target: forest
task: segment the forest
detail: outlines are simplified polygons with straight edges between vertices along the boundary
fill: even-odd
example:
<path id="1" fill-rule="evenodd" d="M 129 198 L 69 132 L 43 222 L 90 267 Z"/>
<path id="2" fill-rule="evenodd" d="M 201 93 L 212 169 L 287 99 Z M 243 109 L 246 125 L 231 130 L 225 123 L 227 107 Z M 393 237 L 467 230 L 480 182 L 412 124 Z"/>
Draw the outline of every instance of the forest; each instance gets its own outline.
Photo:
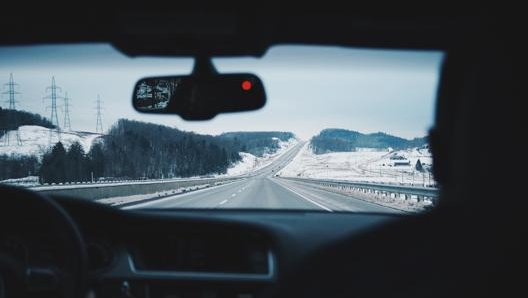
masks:
<path id="1" fill-rule="evenodd" d="M 4 155 L 0 155 L 0 180 L 4 180 L 8 179 L 19 178 L 30 176 L 34 176 L 38 175 L 40 167 L 40 163 L 36 156 L 17 156 L 19 157 Z"/>
<path id="2" fill-rule="evenodd" d="M 289 133 L 271 132 L 229 133 L 217 136 L 197 134 L 193 132 L 187 132 L 161 125 L 124 119 L 120 119 L 111 128 L 101 141 L 93 143 L 89 151 L 85 153 L 81 145 L 76 142 L 67 149 L 60 143 L 55 144 L 51 150 L 43 156 L 41 165 L 38 173 L 41 183 L 49 183 L 83 181 L 102 178 L 127 179 L 154 179 L 180 177 L 191 177 L 218 174 L 225 174 L 230 166 L 241 160 L 239 152 L 272 153 L 279 149 L 278 140 L 285 140 L 294 134 Z"/>
<path id="3" fill-rule="evenodd" d="M 230 141 L 232 146 L 239 152 L 245 152 L 261 157 L 265 154 L 271 154 L 280 148 L 279 141 L 285 142 L 292 138 L 296 138 L 294 134 L 290 132 L 272 131 L 262 131 L 260 132 L 230 132 L 221 134 L 219 137 Z"/>
<path id="4" fill-rule="evenodd" d="M 347 152 L 354 151 L 358 148 L 372 148 L 383 149 L 392 148 L 395 150 L 403 149 L 413 147 L 419 147 L 425 145 L 428 141 L 426 137 L 418 137 L 410 140 L 380 132 L 375 133 L 365 134 L 356 131 L 341 129 L 324 129 L 310 140 L 310 146 L 315 154 L 323 154 L 333 152 Z"/>

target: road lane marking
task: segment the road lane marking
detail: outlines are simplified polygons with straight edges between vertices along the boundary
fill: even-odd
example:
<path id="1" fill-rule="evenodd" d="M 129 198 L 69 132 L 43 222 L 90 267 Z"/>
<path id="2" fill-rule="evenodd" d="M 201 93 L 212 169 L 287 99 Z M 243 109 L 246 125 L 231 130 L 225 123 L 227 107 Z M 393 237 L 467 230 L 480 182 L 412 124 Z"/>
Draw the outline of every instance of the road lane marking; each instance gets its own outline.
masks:
<path id="1" fill-rule="evenodd" d="M 332 209 L 329 208 L 325 206 L 310 199 L 304 195 L 291 189 L 291 188 L 286 186 L 281 183 L 277 183 L 280 185 L 290 191 L 294 193 L 304 199 L 308 201 L 321 208 L 330 212 L 333 212 Z"/>
<path id="2" fill-rule="evenodd" d="M 336 200 L 334 200 L 334 204 L 340 209 L 357 212 L 366 212 L 367 210 L 353 206 L 349 206 L 340 202 Z M 338 195 L 345 196 L 341 194 L 328 191 L 327 190 L 314 188 L 314 191 L 322 191 L 327 192 L 332 195 Z M 312 196 L 320 200 L 325 201 L 326 198 L 318 195 L 313 192 L 310 192 L 311 196 Z M 313 189 L 312 185 L 307 187 L 312 187 Z"/>
<path id="3" fill-rule="evenodd" d="M 218 204 L 220 205 L 224 204 L 229 200 L 226 199 L 222 201 Z"/>
<path id="4" fill-rule="evenodd" d="M 200 193 L 207 192 L 211 192 L 211 194 L 217 193 L 223 191 L 222 189 L 237 183 L 241 183 L 248 179 L 243 179 L 239 180 L 235 180 L 235 181 L 209 187 L 193 191 L 182 193 L 176 194 L 173 196 L 166 197 L 151 201 L 140 203 L 142 202 L 138 202 L 138 204 L 121 207 L 121 209 L 131 209 L 142 208 L 147 206 L 154 205 L 167 202 L 168 201 L 177 200 L 177 202 L 182 202 L 181 200 L 188 196 L 192 196 Z"/>
<path id="5" fill-rule="evenodd" d="M 234 193 L 230 196 L 235 197 L 236 195 L 236 193 Z"/>

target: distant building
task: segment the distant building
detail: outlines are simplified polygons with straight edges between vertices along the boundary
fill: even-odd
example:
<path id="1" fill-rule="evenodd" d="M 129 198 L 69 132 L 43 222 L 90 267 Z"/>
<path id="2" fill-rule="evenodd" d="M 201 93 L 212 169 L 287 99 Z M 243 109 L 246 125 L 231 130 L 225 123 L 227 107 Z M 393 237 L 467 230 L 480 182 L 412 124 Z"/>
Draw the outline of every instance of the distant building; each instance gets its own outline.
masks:
<path id="1" fill-rule="evenodd" d="M 394 166 L 410 166 L 410 160 L 403 156 L 395 154 L 394 154 L 390 157 L 391 165 Z"/>
<path id="2" fill-rule="evenodd" d="M 410 166 L 410 161 L 408 160 L 394 160 L 393 162 L 393 166 Z"/>

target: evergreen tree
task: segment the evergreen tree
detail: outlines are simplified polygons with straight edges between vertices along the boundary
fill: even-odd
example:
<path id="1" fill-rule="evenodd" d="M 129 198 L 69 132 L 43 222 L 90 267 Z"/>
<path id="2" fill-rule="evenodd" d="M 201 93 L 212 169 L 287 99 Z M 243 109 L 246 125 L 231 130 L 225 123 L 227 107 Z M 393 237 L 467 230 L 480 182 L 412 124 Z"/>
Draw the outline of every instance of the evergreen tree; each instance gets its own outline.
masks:
<path id="1" fill-rule="evenodd" d="M 79 142 L 74 142 L 70 147 L 67 153 L 67 168 L 65 169 L 66 173 L 66 181 L 77 182 L 86 181 L 88 178 L 87 160 L 86 159 L 84 150 L 82 146 Z"/>
<path id="2" fill-rule="evenodd" d="M 58 141 L 54 146 L 51 151 L 47 153 L 43 156 L 41 168 L 39 174 L 40 179 L 42 183 L 57 183 L 66 181 L 66 173 L 67 153 L 62 143 Z"/>
<path id="3" fill-rule="evenodd" d="M 104 176 L 105 168 L 105 159 L 102 145 L 99 143 L 94 143 L 90 149 L 88 156 L 88 167 L 90 174 L 90 179 L 93 174 L 94 179 Z"/>
<path id="4" fill-rule="evenodd" d="M 415 165 L 415 169 L 420 172 L 423 172 L 424 170 L 424 169 L 420 160 L 421 159 L 418 159 Z"/>

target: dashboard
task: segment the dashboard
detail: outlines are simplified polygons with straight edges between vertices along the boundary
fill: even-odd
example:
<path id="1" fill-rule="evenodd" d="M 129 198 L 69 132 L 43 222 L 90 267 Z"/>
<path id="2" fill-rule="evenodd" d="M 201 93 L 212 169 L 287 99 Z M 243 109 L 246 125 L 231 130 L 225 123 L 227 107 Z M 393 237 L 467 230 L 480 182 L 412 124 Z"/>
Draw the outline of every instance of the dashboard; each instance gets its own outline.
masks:
<path id="1" fill-rule="evenodd" d="M 87 247 L 89 274 L 89 286 L 97 297 L 271 297 L 284 276 L 301 264 L 304 258 L 321 248 L 345 237 L 357 234 L 396 219 L 399 215 L 379 214 L 335 213 L 312 211 L 276 210 L 197 210 L 143 209 L 123 210 L 85 200 L 57 197 L 56 201 L 67 211 L 78 225 Z"/>
<path id="2" fill-rule="evenodd" d="M 464 297 L 488 297 L 485 292 L 500 290 L 511 285 L 511 280 L 501 273 L 520 267 L 518 260 L 522 253 L 521 237 L 510 237 L 514 222 L 485 221 L 482 215 L 471 213 L 474 209 L 436 209 L 422 215 L 285 210 L 185 209 L 121 209 L 83 199 L 54 196 L 44 198 L 22 189 L 5 187 L 7 195 L 18 199 L 6 200 L 7 206 L 0 217 L 0 297 L 83 297 L 86 285 L 94 297 L 234 297 L 238 298 L 261 297 L 342 297 L 352 293 L 356 297 L 385 297 L 389 294 L 399 297 L 452 297 L 454 293 Z M 29 295 L 15 295 L 23 289 Z"/>

